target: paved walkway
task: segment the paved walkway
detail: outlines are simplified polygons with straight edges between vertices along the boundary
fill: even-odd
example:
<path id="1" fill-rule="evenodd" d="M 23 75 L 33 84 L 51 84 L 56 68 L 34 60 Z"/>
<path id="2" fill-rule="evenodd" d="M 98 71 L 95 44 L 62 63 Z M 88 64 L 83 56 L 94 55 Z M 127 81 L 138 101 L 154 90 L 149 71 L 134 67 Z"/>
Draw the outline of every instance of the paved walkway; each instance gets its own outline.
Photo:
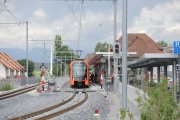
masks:
<path id="1" fill-rule="evenodd" d="M 110 112 L 107 116 L 107 119 L 105 120 L 120 120 L 120 110 L 122 107 L 122 85 L 123 84 L 119 83 L 119 92 L 120 90 L 119 94 L 114 94 L 111 89 L 111 84 L 109 87 L 105 87 L 107 88 L 106 90 L 102 89 L 101 90 L 99 86 L 96 86 L 92 88 L 98 91 L 105 96 L 108 100 L 110 104 Z M 136 93 L 136 88 L 132 87 L 134 86 L 127 85 L 127 105 L 129 112 L 131 112 L 134 118 L 134 120 L 140 120 L 140 116 L 141 114 L 137 106 L 137 104 L 135 100 L 138 96 Z M 127 117 L 126 120 L 130 120 L 131 119 Z"/>

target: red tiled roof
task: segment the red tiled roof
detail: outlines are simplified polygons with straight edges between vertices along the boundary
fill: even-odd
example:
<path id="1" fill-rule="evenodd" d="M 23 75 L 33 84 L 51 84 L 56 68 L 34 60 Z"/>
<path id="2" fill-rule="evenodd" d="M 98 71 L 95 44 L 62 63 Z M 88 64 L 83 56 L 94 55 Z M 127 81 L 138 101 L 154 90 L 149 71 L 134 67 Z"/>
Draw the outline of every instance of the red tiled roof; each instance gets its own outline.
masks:
<path id="1" fill-rule="evenodd" d="M 8 55 L 4 53 L 0 52 L 0 62 L 1 62 L 7 67 L 13 70 L 15 70 L 20 71 L 18 70 L 23 69 L 23 67 L 17 62 Z"/>
<path id="2" fill-rule="evenodd" d="M 9 60 L 8 58 L 4 53 L 0 53 L 1 57 L 6 60 L 7 64 L 9 64 L 13 70 L 16 69 L 14 70 L 19 70 L 15 67 L 17 66 L 14 66 L 13 62 L 10 58 Z"/>
<path id="3" fill-rule="evenodd" d="M 139 57 L 143 55 L 145 53 L 161 53 L 163 52 L 162 49 L 157 43 L 144 33 L 136 33 L 132 34 L 128 34 L 128 52 L 137 52 L 137 54 L 135 55 L 132 56 L 134 57 Z M 119 41 L 121 44 L 122 46 L 122 35 L 119 39 Z"/>
<path id="4" fill-rule="evenodd" d="M 7 57 L 13 61 L 12 64 L 14 65 L 19 69 L 23 69 L 25 68 L 21 65 L 15 60 L 7 54 L 5 52 L 6 57 Z"/>
<path id="5" fill-rule="evenodd" d="M 7 62 L 7 61 L 2 58 L 0 54 L 0 62 L 5 66 L 8 68 L 13 69 Z"/>

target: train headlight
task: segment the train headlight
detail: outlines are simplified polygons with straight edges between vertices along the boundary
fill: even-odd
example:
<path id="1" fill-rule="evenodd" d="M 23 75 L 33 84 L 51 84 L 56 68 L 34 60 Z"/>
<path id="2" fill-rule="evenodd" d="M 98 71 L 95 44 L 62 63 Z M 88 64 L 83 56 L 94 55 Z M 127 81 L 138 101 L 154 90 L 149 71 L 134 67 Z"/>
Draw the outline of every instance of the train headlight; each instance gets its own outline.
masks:
<path id="1" fill-rule="evenodd" d="M 74 81 L 74 78 L 73 79 Z"/>
<path id="2" fill-rule="evenodd" d="M 86 78 L 85 79 L 86 81 Z"/>

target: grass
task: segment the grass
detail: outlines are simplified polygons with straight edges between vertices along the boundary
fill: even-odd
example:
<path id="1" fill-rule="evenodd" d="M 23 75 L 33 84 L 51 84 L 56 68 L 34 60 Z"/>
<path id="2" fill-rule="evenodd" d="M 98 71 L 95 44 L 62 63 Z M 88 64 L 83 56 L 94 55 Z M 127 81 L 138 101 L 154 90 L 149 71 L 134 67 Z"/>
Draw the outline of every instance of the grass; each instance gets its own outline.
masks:
<path id="1" fill-rule="evenodd" d="M 1 82 L 0 87 L 0 91 L 6 91 L 14 89 L 13 88 L 13 87 L 11 83 L 7 83 Z"/>
<path id="2" fill-rule="evenodd" d="M 33 76 L 39 77 L 41 75 L 41 71 L 40 70 L 36 70 L 34 71 L 33 72 Z"/>

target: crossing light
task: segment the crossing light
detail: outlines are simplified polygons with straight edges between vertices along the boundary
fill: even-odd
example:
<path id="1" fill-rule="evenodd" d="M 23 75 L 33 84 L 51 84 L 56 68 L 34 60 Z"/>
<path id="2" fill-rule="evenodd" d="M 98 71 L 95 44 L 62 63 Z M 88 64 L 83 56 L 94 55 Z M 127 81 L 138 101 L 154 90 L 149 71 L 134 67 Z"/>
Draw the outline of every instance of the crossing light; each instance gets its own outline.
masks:
<path id="1" fill-rule="evenodd" d="M 114 46 L 113 49 L 113 57 L 116 58 L 120 58 L 120 53 L 121 49 L 119 48 L 121 48 L 120 44 L 118 40 L 115 40 Z"/>

